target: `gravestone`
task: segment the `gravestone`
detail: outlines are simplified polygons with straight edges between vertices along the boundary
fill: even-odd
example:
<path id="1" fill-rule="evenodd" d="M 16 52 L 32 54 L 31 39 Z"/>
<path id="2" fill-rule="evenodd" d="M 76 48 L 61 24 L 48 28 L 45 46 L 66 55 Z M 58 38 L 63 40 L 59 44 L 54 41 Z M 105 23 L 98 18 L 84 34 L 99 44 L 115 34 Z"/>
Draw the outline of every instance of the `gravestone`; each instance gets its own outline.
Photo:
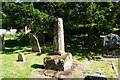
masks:
<path id="1" fill-rule="evenodd" d="M 60 55 L 64 53 L 64 33 L 63 26 L 63 22 L 62 18 L 58 18 L 55 23 L 54 28 L 54 33 L 53 46 L 53 50 L 54 54 L 60 54 Z"/>
<path id="2" fill-rule="evenodd" d="M 92 72 L 90 75 L 86 76 L 84 80 L 108 80 L 108 78 L 104 72 Z"/>
<path id="3" fill-rule="evenodd" d="M 0 50 L 3 50 L 5 47 L 4 35 L 6 32 L 6 30 L 4 29 L 0 29 Z"/>
<path id="4" fill-rule="evenodd" d="M 18 60 L 17 61 L 25 62 L 25 57 L 23 53 L 19 53 L 18 56 Z"/>
<path id="5" fill-rule="evenodd" d="M 32 50 L 33 52 L 37 52 L 41 53 L 41 48 L 39 42 L 37 38 L 34 34 L 30 33 L 29 35 L 30 41 L 31 47 L 32 45 Z"/>
<path id="6" fill-rule="evenodd" d="M 113 33 L 109 34 L 104 37 L 104 41 L 103 46 L 105 51 L 108 53 L 113 52 L 111 53 L 115 52 L 113 53 L 119 53 L 120 43 L 120 36 L 116 35 L 118 34 L 111 34 Z"/>
<path id="7" fill-rule="evenodd" d="M 53 53 L 56 55 L 45 57 L 44 60 L 44 65 L 46 69 L 52 69 L 60 71 L 65 71 L 69 69 L 70 69 L 70 68 L 72 64 L 72 54 L 70 53 L 66 53 L 64 47 L 64 35 L 63 26 L 63 22 L 62 18 L 58 18 L 55 23 L 54 30 L 53 46 Z"/>
<path id="8" fill-rule="evenodd" d="M 4 35 L 0 35 L 0 50 L 3 50 L 5 47 Z"/>

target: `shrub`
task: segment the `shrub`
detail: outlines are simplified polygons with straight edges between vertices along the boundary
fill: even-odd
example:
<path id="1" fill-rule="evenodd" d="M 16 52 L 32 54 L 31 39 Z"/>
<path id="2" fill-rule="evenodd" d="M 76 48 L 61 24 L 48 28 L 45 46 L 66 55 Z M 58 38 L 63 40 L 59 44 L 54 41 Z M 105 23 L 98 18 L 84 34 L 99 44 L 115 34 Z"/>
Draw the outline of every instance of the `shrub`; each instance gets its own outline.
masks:
<path id="1" fill-rule="evenodd" d="M 18 33 L 10 35 L 12 34 L 7 35 L 9 34 L 7 34 L 5 35 L 4 40 L 6 40 L 7 44 L 5 44 L 11 46 L 12 45 L 24 46 L 28 46 L 29 44 L 29 38 L 28 34 L 27 34 L 24 32 L 20 32 Z M 9 40 L 9 44 L 8 42 Z M 14 43 L 15 44 L 13 44 L 13 43 Z"/>
<path id="2" fill-rule="evenodd" d="M 17 39 L 21 46 L 28 46 L 29 44 L 29 34 L 27 34 L 24 32 L 20 32 L 19 34 L 18 32 Z"/>

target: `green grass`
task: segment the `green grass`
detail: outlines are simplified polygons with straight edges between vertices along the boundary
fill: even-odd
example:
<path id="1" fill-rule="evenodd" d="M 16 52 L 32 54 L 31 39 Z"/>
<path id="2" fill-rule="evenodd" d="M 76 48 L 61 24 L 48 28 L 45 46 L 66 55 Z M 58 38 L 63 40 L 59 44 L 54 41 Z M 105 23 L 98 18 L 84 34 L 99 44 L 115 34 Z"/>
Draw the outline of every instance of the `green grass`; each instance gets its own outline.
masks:
<path id="1" fill-rule="evenodd" d="M 31 46 L 27 45 L 29 46 L 20 46 L 22 45 L 19 45 L 23 43 L 18 43 L 16 39 L 17 39 L 15 34 L 11 36 L 7 35 L 6 37 L 5 35 L 6 45 L 5 49 L 2 53 L 1 51 L 2 54 L 0 54 L 0 76 L 2 76 L 4 78 L 32 78 L 32 70 L 36 68 L 39 65 L 37 64 L 42 65 L 43 65 L 43 61 L 44 57 L 45 57 L 49 54 L 52 54 L 52 44 L 47 44 L 43 46 L 42 47 L 42 54 L 38 56 L 37 57 L 37 53 L 30 52 L 32 51 Z M 74 59 L 78 60 L 82 60 L 87 58 L 91 58 L 90 59 L 94 57 L 95 58 L 100 58 L 100 55 L 95 55 L 95 53 L 88 50 L 89 49 L 85 46 L 84 45 L 84 37 L 82 40 L 82 38 L 78 36 L 75 40 L 79 40 L 77 41 L 72 41 L 68 40 L 66 44 L 66 52 L 71 52 L 73 56 Z M 111 78 L 115 77 L 114 72 L 111 68 L 110 65 L 104 62 L 100 62 L 101 61 L 97 62 L 93 62 L 91 68 L 87 70 L 86 69 L 86 73 L 90 73 L 92 71 L 101 71 L 106 72 L 107 76 Z M 20 53 L 23 52 L 25 54 L 26 62 L 22 63 L 16 62 L 18 55 L 18 53 Z M 118 65 L 118 61 L 115 60 L 115 64 Z M 72 37 L 73 39 L 72 35 L 70 38 Z M 2 70 L 1 68 L 2 66 Z M 79 41 L 80 40 L 82 41 Z M 79 43 L 76 43 L 77 42 Z"/>
<path id="2" fill-rule="evenodd" d="M 114 31 L 120 30 L 120 28 L 113 28 Z"/>
<path id="3" fill-rule="evenodd" d="M 117 76 L 116 76 L 115 71 L 112 68 L 111 62 L 108 61 L 95 61 L 92 63 L 91 68 L 87 70 L 86 70 L 86 73 L 88 73 L 88 74 L 91 73 L 92 71 L 105 72 L 108 78 L 109 77 L 109 78 L 117 78 Z M 117 59 L 114 60 L 116 62 L 117 61 Z M 116 64 L 118 64 L 116 63 Z"/>
<path id="4" fill-rule="evenodd" d="M 118 71 L 119 77 L 120 75 L 120 57 L 119 59 L 114 61 L 116 67 Z"/>
<path id="5" fill-rule="evenodd" d="M 0 54 L 0 67 L 3 67 L 1 68 L 0 69 L 0 74 L 1 72 L 0 76 L 2 76 L 2 78 L 32 78 L 32 70 L 36 68 L 39 65 L 43 65 L 43 60 L 45 56 L 46 58 L 47 52 L 48 52 L 50 48 L 48 47 L 44 47 L 45 50 L 43 51 L 45 52 L 40 55 L 37 55 L 37 52 L 33 52 L 30 50 L 32 50 L 31 46 L 27 45 L 29 46 L 23 46 L 19 45 L 23 43 L 17 43 L 19 42 L 15 39 L 17 39 L 18 35 L 17 33 L 16 35 L 5 35 L 6 46 L 4 51 L 0 52 L 3 54 Z M 20 52 L 24 53 L 26 61 L 27 62 L 21 63 L 23 62 L 17 62 L 18 57 L 18 53 L 22 53 Z M 17 37 L 15 36 L 17 35 Z"/>
<path id="6" fill-rule="evenodd" d="M 31 74 L 32 70 L 35 68 L 31 66 L 35 65 L 33 64 L 37 64 L 42 65 L 43 63 L 43 59 L 46 55 L 47 54 L 43 54 L 39 56 L 38 56 L 34 53 L 29 53 L 31 54 L 26 54 L 25 56 L 26 60 L 27 61 L 23 63 L 19 62 L 16 62 L 18 55 L 19 54 L 0 54 L 2 57 L 2 77 L 5 78 L 28 78 L 32 77 Z"/>
<path id="7" fill-rule="evenodd" d="M 2 77 L 2 56 L 0 55 L 0 80 Z M 0 51 L 0 53 L 1 55 L 2 51 Z"/>

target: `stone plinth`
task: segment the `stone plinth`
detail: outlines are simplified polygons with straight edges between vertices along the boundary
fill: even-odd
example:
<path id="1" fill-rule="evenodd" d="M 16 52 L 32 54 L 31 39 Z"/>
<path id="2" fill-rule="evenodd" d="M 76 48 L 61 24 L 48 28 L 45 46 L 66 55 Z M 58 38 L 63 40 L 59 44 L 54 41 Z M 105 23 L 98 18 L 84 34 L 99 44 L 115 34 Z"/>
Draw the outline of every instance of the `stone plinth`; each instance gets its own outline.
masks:
<path id="1" fill-rule="evenodd" d="M 60 55 L 49 56 L 44 58 L 44 67 L 47 69 L 51 69 L 61 71 L 65 71 L 69 69 L 70 69 L 70 68 L 72 64 L 72 54 L 70 53 L 64 53 L 63 55 L 59 56 Z"/>

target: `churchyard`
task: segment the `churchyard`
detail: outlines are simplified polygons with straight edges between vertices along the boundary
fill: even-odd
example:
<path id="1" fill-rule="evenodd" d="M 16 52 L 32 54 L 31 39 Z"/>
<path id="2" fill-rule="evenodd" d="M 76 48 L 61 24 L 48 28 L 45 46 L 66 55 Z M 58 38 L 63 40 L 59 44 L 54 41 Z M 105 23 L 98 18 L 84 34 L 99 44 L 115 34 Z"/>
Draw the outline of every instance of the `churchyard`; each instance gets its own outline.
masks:
<path id="1" fill-rule="evenodd" d="M 65 46 L 66 52 L 67 54 L 71 54 L 72 53 L 71 58 L 73 63 L 67 62 L 67 67 L 66 67 L 62 64 L 60 65 L 60 62 L 58 63 L 55 62 L 57 65 L 55 66 L 54 62 L 55 60 L 56 62 L 56 58 L 59 59 L 59 55 L 58 57 L 55 57 L 54 54 L 58 54 L 57 51 L 58 53 L 61 48 L 62 47 L 58 47 L 58 44 L 60 43 L 54 42 L 57 40 L 54 40 L 59 38 L 54 38 L 53 40 L 53 44 L 49 43 L 42 46 L 38 45 L 38 39 L 34 35 L 30 33 L 29 37 L 30 42 L 28 46 L 25 46 L 22 41 L 19 41 L 18 38 L 21 35 L 17 33 L 12 35 L 6 34 L 4 37 L 5 43 L 6 45 L 4 50 L 0 52 L 2 53 L 0 54 L 1 58 L 1 74 L 2 78 L 80 78 L 84 79 L 85 77 L 85 76 L 89 75 L 93 72 L 98 72 L 105 73 L 106 76 L 104 77 L 113 78 L 118 78 L 119 73 L 118 73 L 120 68 L 118 65 L 120 64 L 119 62 L 119 58 L 108 56 L 107 56 L 108 58 L 103 57 L 99 50 L 98 51 L 99 54 L 93 51 L 89 51 L 86 47 L 77 47 L 80 49 L 78 49 L 75 47 L 77 43 L 75 40 L 75 38 L 79 39 L 84 37 L 78 36 L 71 36 L 73 40 L 68 44 L 74 44 Z M 60 33 L 55 31 L 54 36 L 58 37 L 58 36 L 55 34 Z M 63 47 L 63 52 L 60 52 L 59 54 L 63 53 L 64 55 L 64 49 Z M 62 44 L 64 44 L 60 46 L 62 46 L 65 44 L 63 43 L 61 43 L 63 41 L 59 42 Z M 62 37 L 65 35 L 61 34 L 61 35 L 63 35 L 59 37 Z M 54 57 L 52 58 L 51 55 L 53 55 Z M 71 53 L 67 53 L 67 52 L 71 52 Z M 62 67 L 63 65 L 64 67 L 63 69 Z M 69 58 L 68 61 L 70 61 Z M 58 27 L 60 27 L 59 25 Z M 23 41 L 25 41 L 24 39 Z M 48 63 L 47 61 L 48 59 Z M 58 64 L 59 66 L 57 66 Z M 82 40 L 81 41 L 82 43 Z M 36 45 L 38 46 L 35 46 Z M 54 45 L 54 48 L 53 46 Z M 70 47 L 71 46 L 73 47 Z M 79 51 L 76 51 L 77 50 Z M 54 51 L 56 52 L 53 52 Z M 52 63 L 51 61 L 52 60 Z M 61 68 L 60 67 L 61 65 Z M 68 67 L 69 66 L 71 67 Z"/>
<path id="2" fill-rule="evenodd" d="M 0 79 L 4 80 L 12 78 L 24 80 L 28 80 L 33 78 L 36 79 L 45 79 L 66 80 L 65 77 L 69 80 L 81 79 L 82 80 L 116 80 L 120 79 L 120 40 L 120 2 L 109 2 L 101 3 L 103 2 L 98 3 L 92 2 L 89 3 L 85 2 L 77 3 L 79 2 L 71 3 L 67 2 L 55 3 L 51 3 L 43 2 L 39 3 L 35 2 L 21 2 L 6 2 L 2 3 L 2 27 L 0 27 Z"/>
<path id="3" fill-rule="evenodd" d="M 0 64 L 1 68 L 1 76 L 4 78 L 50 78 L 49 76 L 45 76 L 40 74 L 39 70 L 44 63 L 43 62 L 44 57 L 46 57 L 50 53 L 52 49 L 51 45 L 47 45 L 43 46 L 45 47 L 45 52 L 40 55 L 37 56 L 38 53 L 36 52 L 37 53 L 30 51 L 33 49 L 29 46 L 21 47 L 18 45 L 16 46 L 17 43 L 12 44 L 12 43 L 8 45 L 12 45 L 15 47 L 10 47 L 10 46 L 5 48 L 5 51 L 2 52 L 2 54 L 0 54 L 1 58 L 1 60 L 0 60 L 2 64 Z M 117 69 L 118 63 L 118 58 L 102 58 L 102 60 L 100 61 L 88 61 L 87 58 L 81 58 L 86 55 L 83 54 L 85 53 L 78 53 L 82 55 L 77 56 L 79 55 L 77 55 L 73 56 L 73 59 L 78 60 L 80 65 L 81 66 L 79 68 L 81 73 L 83 70 L 83 74 L 77 73 L 76 74 L 75 78 L 84 78 L 86 74 L 87 75 L 90 74 L 91 71 L 97 71 L 106 72 L 107 76 L 111 78 L 115 78 L 117 77 L 115 71 L 112 67 L 112 65 L 110 61 L 112 61 L 115 65 Z M 21 53 L 19 52 L 23 52 L 25 56 L 26 62 L 16 62 L 16 61 L 18 58 L 18 53 Z M 12 39 L 13 41 L 12 37 L 8 37 L 10 38 L 5 37 L 6 42 L 7 40 Z M 76 54 L 78 54 L 77 52 Z M 120 70 L 120 67 L 119 68 Z"/>

